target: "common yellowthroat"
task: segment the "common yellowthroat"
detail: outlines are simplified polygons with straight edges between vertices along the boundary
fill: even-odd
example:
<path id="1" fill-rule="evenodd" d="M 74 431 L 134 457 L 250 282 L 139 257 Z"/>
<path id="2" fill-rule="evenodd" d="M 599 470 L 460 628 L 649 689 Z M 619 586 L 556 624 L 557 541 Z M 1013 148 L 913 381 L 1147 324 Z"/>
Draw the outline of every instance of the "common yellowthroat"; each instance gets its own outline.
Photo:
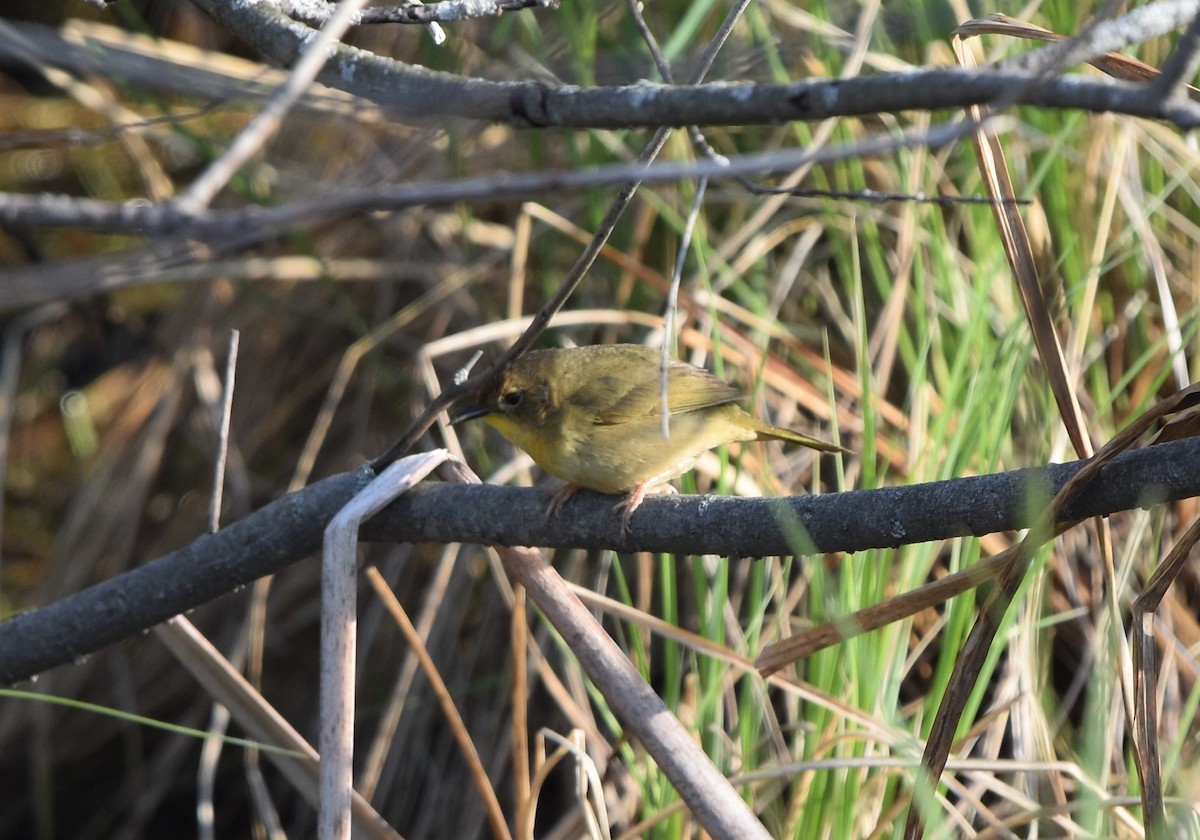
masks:
<path id="1" fill-rule="evenodd" d="M 617 509 L 623 509 L 623 529 L 647 493 L 690 469 L 702 453 L 721 444 L 759 439 L 785 440 L 825 452 L 846 451 L 840 446 L 759 421 L 735 404 L 742 396 L 735 388 L 701 368 L 674 360 L 666 368 L 666 402 L 669 419 L 669 438 L 662 435 L 662 373 L 660 352 L 640 345 L 600 345 L 568 349 L 537 350 L 520 357 L 501 373 L 496 384 L 483 394 L 478 404 L 455 415 L 452 424 L 481 417 L 549 473 L 568 483 L 555 494 L 548 512 L 553 513 L 579 486 L 609 494 L 629 494 Z"/>

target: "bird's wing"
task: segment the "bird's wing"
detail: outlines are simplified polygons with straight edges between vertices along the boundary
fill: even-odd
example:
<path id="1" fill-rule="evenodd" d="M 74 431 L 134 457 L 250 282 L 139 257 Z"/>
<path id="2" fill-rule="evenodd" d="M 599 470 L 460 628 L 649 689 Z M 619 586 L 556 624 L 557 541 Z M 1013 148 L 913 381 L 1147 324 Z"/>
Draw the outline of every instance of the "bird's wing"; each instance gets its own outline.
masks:
<path id="1" fill-rule="evenodd" d="M 667 404 L 670 415 L 706 408 L 740 400 L 741 393 L 727 383 L 702 369 L 678 362 L 670 362 L 667 369 Z M 607 389 L 610 397 L 605 406 L 593 406 L 591 412 L 597 424 L 614 425 L 662 416 L 662 382 L 660 370 L 655 366 L 652 374 L 629 383 L 619 388 Z M 623 391 L 615 399 L 611 398 L 615 391 Z"/>

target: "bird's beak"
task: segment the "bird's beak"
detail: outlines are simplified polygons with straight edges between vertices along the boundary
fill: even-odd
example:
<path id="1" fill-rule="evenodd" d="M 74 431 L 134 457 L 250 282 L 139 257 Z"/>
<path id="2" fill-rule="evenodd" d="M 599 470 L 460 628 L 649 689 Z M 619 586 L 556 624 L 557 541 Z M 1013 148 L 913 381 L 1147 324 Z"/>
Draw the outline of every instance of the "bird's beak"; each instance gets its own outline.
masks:
<path id="1" fill-rule="evenodd" d="M 480 405 L 465 409 L 451 418 L 450 425 L 457 425 L 467 421 L 479 418 L 496 412 L 497 408 L 493 406 L 484 405 Z"/>

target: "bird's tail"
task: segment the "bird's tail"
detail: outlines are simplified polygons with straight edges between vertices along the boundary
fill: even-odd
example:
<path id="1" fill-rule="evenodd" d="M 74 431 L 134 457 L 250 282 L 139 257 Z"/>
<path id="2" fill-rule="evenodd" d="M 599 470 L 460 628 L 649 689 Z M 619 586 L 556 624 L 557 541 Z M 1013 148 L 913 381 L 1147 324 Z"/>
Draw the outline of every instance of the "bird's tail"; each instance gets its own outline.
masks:
<path id="1" fill-rule="evenodd" d="M 787 429 L 770 425 L 755 419 L 755 429 L 758 439 L 770 439 L 793 443 L 824 452 L 837 453 L 835 452 L 847 453 L 851 451 L 839 445 L 825 441 Z"/>

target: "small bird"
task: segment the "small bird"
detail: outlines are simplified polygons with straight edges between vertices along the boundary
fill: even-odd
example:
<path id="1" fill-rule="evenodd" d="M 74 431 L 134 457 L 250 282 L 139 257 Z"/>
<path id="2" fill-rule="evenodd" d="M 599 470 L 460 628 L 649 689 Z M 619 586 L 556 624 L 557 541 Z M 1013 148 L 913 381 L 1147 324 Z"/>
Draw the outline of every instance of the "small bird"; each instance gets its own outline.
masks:
<path id="1" fill-rule="evenodd" d="M 552 495 L 549 516 L 580 487 L 610 494 L 628 494 L 615 509 L 621 511 L 623 532 L 645 495 L 692 468 L 702 452 L 726 443 L 764 439 L 787 441 L 825 452 L 845 452 L 844 447 L 761 422 L 735 404 L 743 394 L 702 368 L 672 360 L 666 367 L 666 404 L 669 420 L 669 437 L 663 437 L 662 361 L 659 351 L 638 345 L 599 345 L 568 349 L 535 350 L 515 360 L 482 395 L 478 403 L 452 417 L 452 425 L 480 417 L 526 453 L 543 469 L 567 483 Z"/>

